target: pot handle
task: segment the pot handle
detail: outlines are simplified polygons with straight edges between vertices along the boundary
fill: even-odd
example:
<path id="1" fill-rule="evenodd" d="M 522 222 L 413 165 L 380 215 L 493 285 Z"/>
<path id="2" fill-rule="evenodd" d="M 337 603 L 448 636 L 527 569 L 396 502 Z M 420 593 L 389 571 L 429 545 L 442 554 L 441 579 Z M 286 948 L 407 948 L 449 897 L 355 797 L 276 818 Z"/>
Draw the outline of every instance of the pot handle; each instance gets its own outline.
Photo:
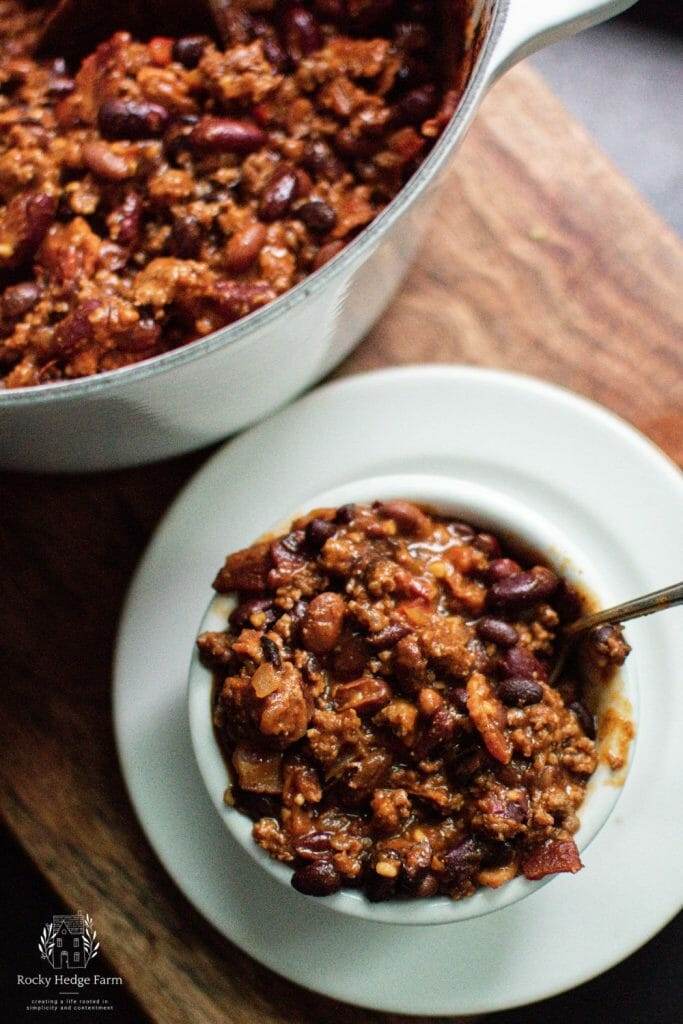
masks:
<path id="1" fill-rule="evenodd" d="M 545 46 L 609 19 L 632 6 L 635 0 L 549 0 L 510 0 L 505 23 L 495 47 L 490 66 L 490 75 L 492 80 L 496 79 L 514 64 Z"/>

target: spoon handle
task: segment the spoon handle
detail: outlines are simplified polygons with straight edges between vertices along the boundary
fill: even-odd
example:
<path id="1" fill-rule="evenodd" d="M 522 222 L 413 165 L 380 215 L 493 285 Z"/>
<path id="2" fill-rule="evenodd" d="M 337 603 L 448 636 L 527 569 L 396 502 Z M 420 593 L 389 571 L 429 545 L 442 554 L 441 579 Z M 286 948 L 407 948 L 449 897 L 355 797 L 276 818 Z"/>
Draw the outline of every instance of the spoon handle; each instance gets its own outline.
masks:
<path id="1" fill-rule="evenodd" d="M 683 604 L 683 581 L 670 586 L 602 611 L 589 615 L 583 616 L 567 626 L 564 631 L 565 637 L 570 637 L 599 625 L 610 623 L 617 623 L 648 615 L 666 608 Z"/>

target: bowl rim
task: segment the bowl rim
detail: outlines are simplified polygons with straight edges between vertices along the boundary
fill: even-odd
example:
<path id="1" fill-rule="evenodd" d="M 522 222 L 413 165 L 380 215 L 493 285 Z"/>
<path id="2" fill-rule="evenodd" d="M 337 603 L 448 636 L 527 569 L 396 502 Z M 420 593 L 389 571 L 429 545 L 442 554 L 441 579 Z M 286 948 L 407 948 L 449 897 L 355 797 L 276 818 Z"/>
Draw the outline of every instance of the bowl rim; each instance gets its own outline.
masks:
<path id="1" fill-rule="evenodd" d="M 498 533 L 505 532 L 527 543 L 571 581 L 577 582 L 605 607 L 614 597 L 573 538 L 527 505 L 492 487 L 440 474 L 386 474 L 352 481 L 307 498 L 296 510 L 279 517 L 268 532 L 280 532 L 296 517 L 313 508 L 338 505 L 350 501 L 388 500 L 401 497 L 421 503 L 443 514 L 457 516 Z M 269 857 L 251 837 L 252 821 L 244 813 L 224 803 L 223 796 L 230 775 L 214 733 L 210 710 L 213 674 L 200 663 L 196 646 L 190 660 L 187 691 L 189 722 L 193 752 L 208 796 L 228 831 L 248 855 L 290 890 L 292 868 Z M 442 895 L 425 900 L 398 898 L 373 904 L 358 890 L 346 889 L 317 901 L 328 910 L 378 923 L 410 925 L 438 925 L 485 916 L 526 898 L 559 876 L 551 875 L 533 882 L 519 875 L 496 890 L 480 888 L 474 895 L 458 902 Z M 582 824 L 575 838 L 581 854 L 585 852 L 611 816 L 625 784 L 634 757 L 637 730 L 617 786 L 612 773 L 601 762 L 589 780 L 586 795 L 577 813 Z M 234 601 L 226 595 L 214 595 L 210 600 L 197 632 L 223 627 Z M 629 662 L 615 673 L 615 687 L 630 701 L 632 722 L 638 722 L 638 696 L 636 671 Z M 301 900 L 311 899 L 299 894 Z"/>
<path id="2" fill-rule="evenodd" d="M 488 0 L 490 4 L 490 23 L 456 110 L 426 158 L 387 206 L 338 255 L 271 302 L 234 322 L 200 339 L 129 365 L 90 376 L 14 389 L 0 389 L 0 405 L 36 405 L 95 395 L 166 372 L 219 350 L 246 341 L 251 333 L 269 325 L 306 299 L 313 290 L 321 290 L 336 277 L 349 270 L 354 261 L 366 254 L 389 225 L 398 219 L 445 163 L 455 145 L 468 128 L 488 83 L 488 69 L 495 47 L 504 27 L 512 0 Z"/>

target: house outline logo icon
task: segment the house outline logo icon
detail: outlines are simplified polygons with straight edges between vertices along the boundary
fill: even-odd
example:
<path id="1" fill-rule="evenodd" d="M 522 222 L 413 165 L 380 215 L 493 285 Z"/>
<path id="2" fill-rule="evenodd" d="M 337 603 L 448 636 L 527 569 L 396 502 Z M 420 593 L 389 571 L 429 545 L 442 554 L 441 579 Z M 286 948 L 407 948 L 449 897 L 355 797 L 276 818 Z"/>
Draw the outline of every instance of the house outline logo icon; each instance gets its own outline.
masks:
<path id="1" fill-rule="evenodd" d="M 53 915 L 52 923 L 44 925 L 38 945 L 42 960 L 46 960 L 54 970 L 83 970 L 98 953 L 99 945 L 91 916 L 79 913 L 67 915 Z"/>

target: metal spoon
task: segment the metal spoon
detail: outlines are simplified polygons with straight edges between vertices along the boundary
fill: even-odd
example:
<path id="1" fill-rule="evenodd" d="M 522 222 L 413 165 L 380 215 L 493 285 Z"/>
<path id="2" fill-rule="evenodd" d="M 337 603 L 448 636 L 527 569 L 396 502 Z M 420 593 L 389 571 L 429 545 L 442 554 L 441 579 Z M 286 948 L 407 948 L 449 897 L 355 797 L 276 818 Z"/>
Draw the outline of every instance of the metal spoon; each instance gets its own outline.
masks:
<path id="1" fill-rule="evenodd" d="M 636 618 L 645 616 L 683 603 L 683 581 L 673 585 L 599 612 L 582 616 L 563 628 L 562 643 L 550 679 L 551 685 L 557 679 L 564 665 L 569 652 L 580 636 L 598 626 L 606 624 L 616 624 Z"/>

